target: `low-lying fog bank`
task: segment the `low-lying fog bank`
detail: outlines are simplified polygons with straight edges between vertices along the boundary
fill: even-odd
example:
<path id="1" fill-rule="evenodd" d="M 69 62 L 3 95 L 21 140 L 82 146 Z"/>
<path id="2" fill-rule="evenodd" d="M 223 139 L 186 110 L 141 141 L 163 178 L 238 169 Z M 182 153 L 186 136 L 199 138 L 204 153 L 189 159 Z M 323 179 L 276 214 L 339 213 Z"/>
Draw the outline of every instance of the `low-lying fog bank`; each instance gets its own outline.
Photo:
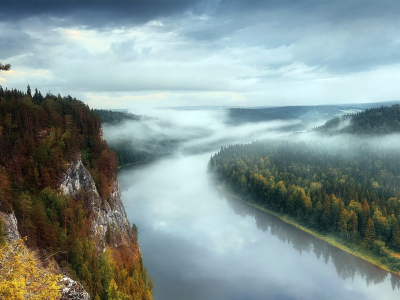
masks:
<path id="1" fill-rule="evenodd" d="M 246 143 L 257 140 L 274 137 L 284 136 L 292 134 L 297 128 L 302 129 L 305 121 L 300 119 L 266 121 L 268 122 L 246 123 L 239 126 L 229 125 L 227 122 L 228 115 L 227 110 L 183 110 L 161 109 L 148 112 L 144 114 L 154 117 L 137 121 L 127 121 L 117 126 L 104 125 L 103 131 L 106 139 L 110 145 L 124 143 L 128 143 L 137 150 L 142 151 L 146 151 L 158 157 L 178 153 L 192 154 L 193 153 L 201 153 L 206 151 L 217 150 L 223 145 L 238 143 Z M 323 124 L 326 119 L 322 117 L 320 121 L 314 121 L 310 126 L 310 128 Z"/>
<path id="2" fill-rule="evenodd" d="M 265 138 L 284 137 L 291 140 L 330 145 L 340 143 L 345 145 L 354 139 L 348 136 L 322 139 L 314 133 L 296 134 L 281 129 L 287 125 L 300 124 L 300 120 L 264 122 L 234 126 L 226 125 L 224 111 L 181 111 L 165 110 L 151 114 L 156 118 L 142 122 L 128 122 L 120 126 L 104 128 L 104 135 L 111 145 L 116 140 L 128 142 L 147 151 L 160 139 L 174 140 L 174 147 L 165 149 L 158 144 L 152 151 L 159 155 L 169 155 L 152 163 L 122 169 L 119 174 L 123 200 L 130 220 L 138 226 L 140 243 L 145 264 L 154 282 L 154 299 L 202 299 L 398 299 L 400 283 L 399 278 L 327 244 L 269 215 L 260 212 L 223 194 L 210 182 L 206 172 L 208 159 L 224 145 L 249 142 Z M 377 140 L 364 140 L 372 145 L 393 147 L 393 136 Z"/>
<path id="3" fill-rule="evenodd" d="M 269 215 L 256 210 L 223 194 L 210 183 L 206 173 L 206 165 L 211 153 L 198 155 L 178 155 L 169 157 L 150 164 L 121 170 L 119 176 L 123 198 L 130 220 L 138 225 L 140 243 L 144 261 L 154 282 L 154 299 L 194 299 L 341 299 L 398 299 L 400 283 L 399 278 L 370 264 L 325 243 Z"/>

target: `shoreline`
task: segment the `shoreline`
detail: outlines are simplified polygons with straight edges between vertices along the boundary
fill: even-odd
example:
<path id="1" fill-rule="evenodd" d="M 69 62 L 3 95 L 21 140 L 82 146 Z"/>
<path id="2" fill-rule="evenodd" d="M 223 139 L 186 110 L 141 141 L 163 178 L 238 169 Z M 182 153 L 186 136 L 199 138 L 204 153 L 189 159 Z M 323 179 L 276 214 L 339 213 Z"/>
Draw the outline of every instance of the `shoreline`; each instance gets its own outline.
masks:
<path id="1" fill-rule="evenodd" d="M 156 160 L 154 159 L 149 159 L 145 160 L 132 163 L 128 163 L 123 165 L 118 165 L 118 170 L 120 170 L 124 168 L 131 167 L 129 166 L 142 165 L 147 164 L 152 162 Z"/>
<path id="2" fill-rule="evenodd" d="M 235 199 L 266 213 L 274 216 L 278 218 L 284 222 L 293 226 L 317 238 L 326 242 L 331 245 L 368 262 L 390 273 L 395 275 L 400 276 L 400 272 L 396 272 L 391 270 L 371 256 L 366 253 L 361 253 L 357 250 L 353 249 L 346 245 L 346 241 L 337 236 L 331 235 L 324 235 L 320 233 L 314 231 L 298 223 L 293 219 L 287 215 L 281 214 L 270 209 L 260 206 L 255 203 L 245 200 L 231 191 L 227 190 L 227 187 L 216 182 L 214 182 L 214 185 L 228 195 Z M 395 257 L 397 255 L 390 254 Z"/>

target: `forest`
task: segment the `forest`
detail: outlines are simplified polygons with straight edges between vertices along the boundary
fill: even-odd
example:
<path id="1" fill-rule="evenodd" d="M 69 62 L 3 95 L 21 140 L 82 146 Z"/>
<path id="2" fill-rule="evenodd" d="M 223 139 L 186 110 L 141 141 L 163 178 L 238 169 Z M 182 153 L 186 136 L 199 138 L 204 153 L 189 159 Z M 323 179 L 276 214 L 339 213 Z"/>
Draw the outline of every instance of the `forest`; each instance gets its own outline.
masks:
<path id="1" fill-rule="evenodd" d="M 171 124 L 166 123 L 159 119 L 152 117 L 122 112 L 107 110 L 93 110 L 100 117 L 106 133 L 107 128 L 122 129 L 115 136 L 109 137 L 109 146 L 116 154 L 118 158 L 120 167 L 141 163 L 146 163 L 171 154 L 178 148 L 180 143 L 185 140 L 182 138 L 172 138 L 157 131 L 154 127 L 169 128 Z M 130 128 L 132 133 L 126 134 L 126 128 Z"/>
<path id="2" fill-rule="evenodd" d="M 298 134 L 288 139 L 274 139 L 224 147 L 210 159 L 208 169 L 216 175 L 217 181 L 222 183 L 244 199 L 259 206 L 292 218 L 298 223 L 319 233 L 336 237 L 351 248 L 367 254 L 384 267 L 395 272 L 400 272 L 400 261 L 398 253 L 400 252 L 400 154 L 396 142 L 387 145 L 379 139 L 365 138 L 366 134 L 385 133 L 399 132 L 398 124 L 400 119 L 398 105 L 371 109 L 353 115 L 349 115 L 339 119 L 348 119 L 350 124 L 345 131 L 348 135 L 344 136 L 336 135 L 332 137 L 325 132 L 333 123 L 337 124 L 336 118 L 311 133 Z"/>
<path id="3" fill-rule="evenodd" d="M 332 119 L 321 126 L 317 128 L 317 130 L 324 133 L 335 134 L 347 133 L 359 135 L 379 135 L 400 132 L 400 104 L 395 104 L 390 107 L 386 106 L 382 106 L 377 108 L 371 108 L 356 114 L 349 114 Z"/>
<path id="4" fill-rule="evenodd" d="M 72 278 L 81 282 L 93 299 L 151 299 L 152 284 L 142 263 L 138 246 L 130 247 L 114 247 L 109 237 L 107 250 L 98 255 L 90 236 L 91 211 L 87 210 L 89 198 L 87 194 L 83 191 L 74 197 L 67 197 L 60 194 L 57 189 L 61 177 L 70 162 L 80 155 L 85 166 L 92 176 L 103 202 L 109 201 L 111 186 L 115 179 L 118 166 L 118 158 L 102 138 L 102 125 L 100 117 L 84 103 L 70 96 L 53 95 L 49 93 L 44 96 L 36 89 L 33 93 L 29 85 L 26 92 L 13 89 L 9 90 L 0 87 L 0 211 L 5 212 L 15 211 L 21 236 L 26 237 L 26 245 L 31 249 L 37 249 L 52 256 L 60 268 Z M 132 228 L 132 238 L 138 242 Z"/>
<path id="5" fill-rule="evenodd" d="M 107 124 L 116 125 L 128 120 L 139 121 L 143 119 L 147 119 L 147 117 L 145 116 L 132 114 L 132 113 L 123 112 L 108 110 L 98 109 L 94 109 L 93 112 L 97 115 L 99 116 L 102 121 L 102 124 Z"/>

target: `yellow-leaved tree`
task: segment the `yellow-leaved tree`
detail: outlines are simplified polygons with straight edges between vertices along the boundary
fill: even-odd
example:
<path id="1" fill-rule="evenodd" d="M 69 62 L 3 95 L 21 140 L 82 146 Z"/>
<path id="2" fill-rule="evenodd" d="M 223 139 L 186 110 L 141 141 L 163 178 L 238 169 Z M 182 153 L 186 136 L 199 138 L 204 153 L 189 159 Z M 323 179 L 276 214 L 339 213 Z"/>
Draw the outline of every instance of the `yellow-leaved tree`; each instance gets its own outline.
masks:
<path id="1" fill-rule="evenodd" d="M 36 300 L 43 299 L 59 299 L 61 295 L 61 290 L 58 284 L 62 276 L 55 273 L 55 265 L 51 263 L 44 267 L 37 257 L 36 253 L 25 246 L 24 241 L 21 239 L 11 243 L 4 243 L 0 248 L 0 299 L 20 300 L 21 299 L 32 299 Z"/>

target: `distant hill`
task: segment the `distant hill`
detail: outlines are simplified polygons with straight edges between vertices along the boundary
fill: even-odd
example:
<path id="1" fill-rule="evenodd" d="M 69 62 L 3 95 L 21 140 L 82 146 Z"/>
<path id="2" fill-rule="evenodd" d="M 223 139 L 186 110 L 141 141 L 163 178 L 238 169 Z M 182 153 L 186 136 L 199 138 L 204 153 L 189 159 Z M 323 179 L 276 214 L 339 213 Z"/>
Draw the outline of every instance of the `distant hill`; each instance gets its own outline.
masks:
<path id="1" fill-rule="evenodd" d="M 125 110 L 112 110 L 94 109 L 93 111 L 99 116 L 103 124 L 117 125 L 118 124 L 125 121 L 129 120 L 133 120 L 137 121 L 141 120 L 143 116 L 129 113 Z"/>
<path id="2" fill-rule="evenodd" d="M 253 109 L 237 108 L 233 108 L 229 109 L 229 118 L 230 122 L 236 125 L 237 124 L 249 122 L 257 122 L 275 120 L 310 119 L 317 119 L 333 117 L 339 114 L 343 114 L 343 111 L 349 109 L 339 106 L 323 105 L 325 106 L 288 106 L 282 107 L 260 108 Z"/>
<path id="3" fill-rule="evenodd" d="M 396 104 L 389 107 L 387 106 L 383 106 L 376 108 L 371 108 L 355 114 L 349 114 L 331 119 L 317 129 L 317 131 L 333 134 L 347 133 L 354 134 L 387 134 L 396 132 L 400 132 L 400 104 Z"/>

